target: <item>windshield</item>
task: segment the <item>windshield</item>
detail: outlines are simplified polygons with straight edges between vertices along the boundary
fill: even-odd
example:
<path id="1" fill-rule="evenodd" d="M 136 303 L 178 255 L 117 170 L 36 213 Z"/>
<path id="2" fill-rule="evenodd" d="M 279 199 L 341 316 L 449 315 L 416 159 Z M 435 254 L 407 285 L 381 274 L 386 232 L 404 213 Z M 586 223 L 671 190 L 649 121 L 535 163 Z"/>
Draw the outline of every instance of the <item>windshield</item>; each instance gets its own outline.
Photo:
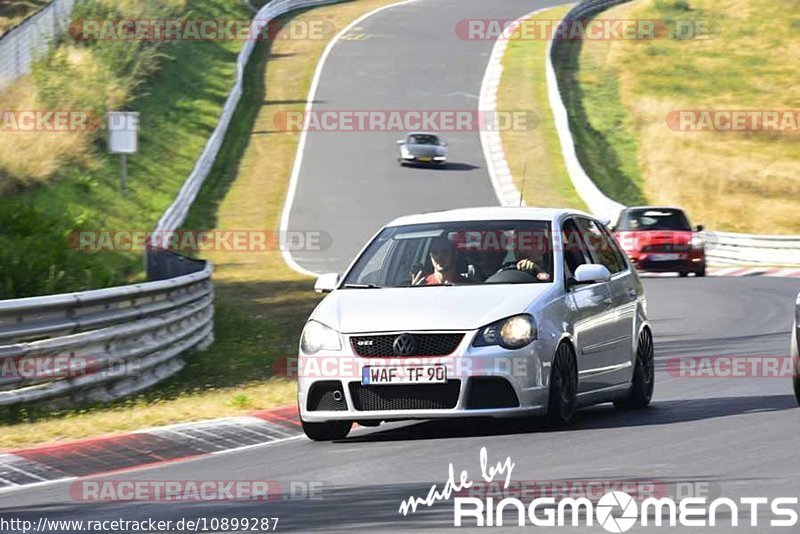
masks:
<path id="1" fill-rule="evenodd" d="M 433 135 L 425 135 L 418 134 L 414 135 L 410 135 L 407 140 L 408 144 L 431 145 L 436 145 L 440 144 L 438 137 Z"/>
<path id="2" fill-rule="evenodd" d="M 385 228 L 373 241 L 360 257 L 345 279 L 343 288 L 405 287 L 489 284 L 550 283 L 553 279 L 553 263 L 551 227 L 548 221 L 477 221 L 471 222 L 435 223 Z"/>
<path id="3" fill-rule="evenodd" d="M 645 209 L 641 210 L 631 210 L 622 214 L 617 230 L 622 231 L 691 231 L 691 226 L 685 214 L 681 210 L 673 209 Z"/>

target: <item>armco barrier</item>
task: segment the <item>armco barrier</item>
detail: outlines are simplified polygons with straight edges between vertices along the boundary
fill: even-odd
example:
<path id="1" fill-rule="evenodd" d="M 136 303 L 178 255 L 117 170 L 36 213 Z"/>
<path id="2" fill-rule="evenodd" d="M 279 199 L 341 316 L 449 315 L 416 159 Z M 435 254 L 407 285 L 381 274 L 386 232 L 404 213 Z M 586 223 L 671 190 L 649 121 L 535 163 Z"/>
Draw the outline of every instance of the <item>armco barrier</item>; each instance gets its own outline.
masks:
<path id="1" fill-rule="evenodd" d="M 75 400 L 108 401 L 138 392 L 179 371 L 185 365 L 180 355 L 190 348 L 201 348 L 213 342 L 213 286 L 211 280 L 212 266 L 204 262 L 194 262 L 195 272 L 164 280 L 104 289 L 65 294 L 0 301 L 0 406 L 72 395 Z M 167 253 L 162 253 L 160 262 L 168 262 Z M 21 369 L 35 369 L 23 374 Z"/>
<path id="2" fill-rule="evenodd" d="M 614 221 L 625 206 L 606 196 L 586 173 L 577 156 L 574 140 L 570 130 L 568 113 L 563 101 L 554 67 L 554 63 L 560 55 L 559 47 L 564 43 L 555 39 L 550 42 L 546 72 L 550 103 L 565 162 L 572 184 L 591 212 L 602 218 Z M 793 266 L 800 265 L 800 236 L 782 236 L 754 235 L 718 232 L 708 232 L 706 236 L 706 253 L 710 264 L 758 264 L 782 266 Z M 628 2 L 629 0 L 584 0 L 574 7 L 564 18 L 561 24 L 569 24 L 573 21 L 589 18 L 610 7 Z"/>
<path id="3" fill-rule="evenodd" d="M 176 373 L 186 364 L 180 356 L 191 348 L 202 348 L 213 342 L 213 290 L 211 264 L 159 251 L 147 254 L 146 265 L 150 282 L 85 292 L 0 301 L 0 369 L 6 369 L 0 375 L 0 406 L 70 396 L 77 401 L 108 401 L 136 393 Z M 242 93 L 244 71 L 255 45 L 255 41 L 247 41 L 238 57 L 236 79 L 222 111 L 218 124 L 172 205 L 163 214 L 155 230 L 161 233 L 179 228 L 184 222 L 192 203 L 214 162 Z M 255 15 L 253 34 L 260 33 L 269 20 L 293 10 L 320 5 L 336 3 L 342 0 L 273 0 Z M 26 369 L 26 362 L 57 362 L 56 366 L 34 375 L 7 373 L 9 369 Z M 90 362 L 92 372 L 75 374 L 72 362 Z M 11 32 L 0 43 L 0 58 L 15 57 L 1 47 L 17 41 L 7 39 Z M 72 6 L 74 0 L 56 0 L 55 4 Z M 0 73 L 0 86 L 4 78 Z"/>
<path id="4" fill-rule="evenodd" d="M 34 60 L 46 51 L 52 41 L 61 33 L 66 30 L 75 0 L 53 0 L 52 2 L 26 19 L 17 26 L 11 29 L 0 38 L 0 90 L 18 77 L 28 73 Z"/>

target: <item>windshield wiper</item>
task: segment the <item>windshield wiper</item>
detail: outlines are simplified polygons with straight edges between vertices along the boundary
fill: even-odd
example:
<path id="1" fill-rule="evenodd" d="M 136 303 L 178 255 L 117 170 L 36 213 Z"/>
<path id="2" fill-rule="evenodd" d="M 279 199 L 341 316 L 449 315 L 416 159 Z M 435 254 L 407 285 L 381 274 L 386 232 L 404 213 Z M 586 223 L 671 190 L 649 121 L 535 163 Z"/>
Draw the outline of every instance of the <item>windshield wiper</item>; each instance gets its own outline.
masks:
<path id="1" fill-rule="evenodd" d="M 342 288 L 353 289 L 379 289 L 383 287 L 375 284 L 361 284 L 349 283 L 343 285 Z"/>

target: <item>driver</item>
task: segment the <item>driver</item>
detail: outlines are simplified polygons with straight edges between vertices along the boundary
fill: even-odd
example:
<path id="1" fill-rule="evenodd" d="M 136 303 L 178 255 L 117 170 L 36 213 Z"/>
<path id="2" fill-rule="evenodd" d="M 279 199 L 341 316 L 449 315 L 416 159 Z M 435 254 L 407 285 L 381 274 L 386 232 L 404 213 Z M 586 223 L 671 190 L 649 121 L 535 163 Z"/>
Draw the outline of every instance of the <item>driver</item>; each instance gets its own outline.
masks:
<path id="1" fill-rule="evenodd" d="M 456 252 L 452 244 L 446 236 L 439 236 L 432 241 L 429 251 L 430 258 L 433 266 L 434 272 L 427 276 L 424 276 L 421 270 L 412 276 L 412 285 L 438 285 L 449 284 L 470 283 L 469 279 L 462 275 L 457 271 L 456 258 Z"/>
<path id="2" fill-rule="evenodd" d="M 518 236 L 517 247 L 517 261 L 516 266 L 517 270 L 530 274 L 539 280 L 546 281 L 551 279 L 546 267 L 547 264 L 546 251 L 540 240 L 536 239 L 530 240 L 523 239 L 524 236 Z"/>

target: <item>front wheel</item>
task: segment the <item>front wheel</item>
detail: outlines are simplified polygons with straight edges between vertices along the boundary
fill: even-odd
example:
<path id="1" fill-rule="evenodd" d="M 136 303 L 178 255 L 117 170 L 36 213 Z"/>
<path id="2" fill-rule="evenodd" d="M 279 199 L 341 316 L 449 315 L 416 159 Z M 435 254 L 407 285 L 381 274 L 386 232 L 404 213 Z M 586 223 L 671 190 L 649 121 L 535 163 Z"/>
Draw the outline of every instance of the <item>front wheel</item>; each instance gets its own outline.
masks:
<path id="1" fill-rule="evenodd" d="M 315 441 L 331 441 L 343 439 L 347 436 L 351 429 L 352 425 L 352 421 L 334 421 L 319 423 L 312 423 L 301 421 L 303 430 L 307 437 Z"/>
<path id="2" fill-rule="evenodd" d="M 652 340 L 649 330 L 645 329 L 640 334 L 637 346 L 636 360 L 631 387 L 626 397 L 618 401 L 614 402 L 615 407 L 622 409 L 634 409 L 643 408 L 649 405 L 651 401 L 654 389 L 654 352 Z"/>
<path id="3" fill-rule="evenodd" d="M 796 377 L 793 379 L 794 385 L 794 390 L 795 394 L 798 404 L 800 404 L 800 377 Z"/>
<path id="4" fill-rule="evenodd" d="M 704 262 L 701 267 L 695 272 L 695 276 L 698 277 L 705 277 L 706 275 L 706 265 Z"/>
<path id="5" fill-rule="evenodd" d="M 563 342 L 558 348 L 554 357 L 551 377 L 547 415 L 548 422 L 554 426 L 561 426 L 571 421 L 577 408 L 577 399 L 578 377 L 576 361 L 571 347 Z"/>

